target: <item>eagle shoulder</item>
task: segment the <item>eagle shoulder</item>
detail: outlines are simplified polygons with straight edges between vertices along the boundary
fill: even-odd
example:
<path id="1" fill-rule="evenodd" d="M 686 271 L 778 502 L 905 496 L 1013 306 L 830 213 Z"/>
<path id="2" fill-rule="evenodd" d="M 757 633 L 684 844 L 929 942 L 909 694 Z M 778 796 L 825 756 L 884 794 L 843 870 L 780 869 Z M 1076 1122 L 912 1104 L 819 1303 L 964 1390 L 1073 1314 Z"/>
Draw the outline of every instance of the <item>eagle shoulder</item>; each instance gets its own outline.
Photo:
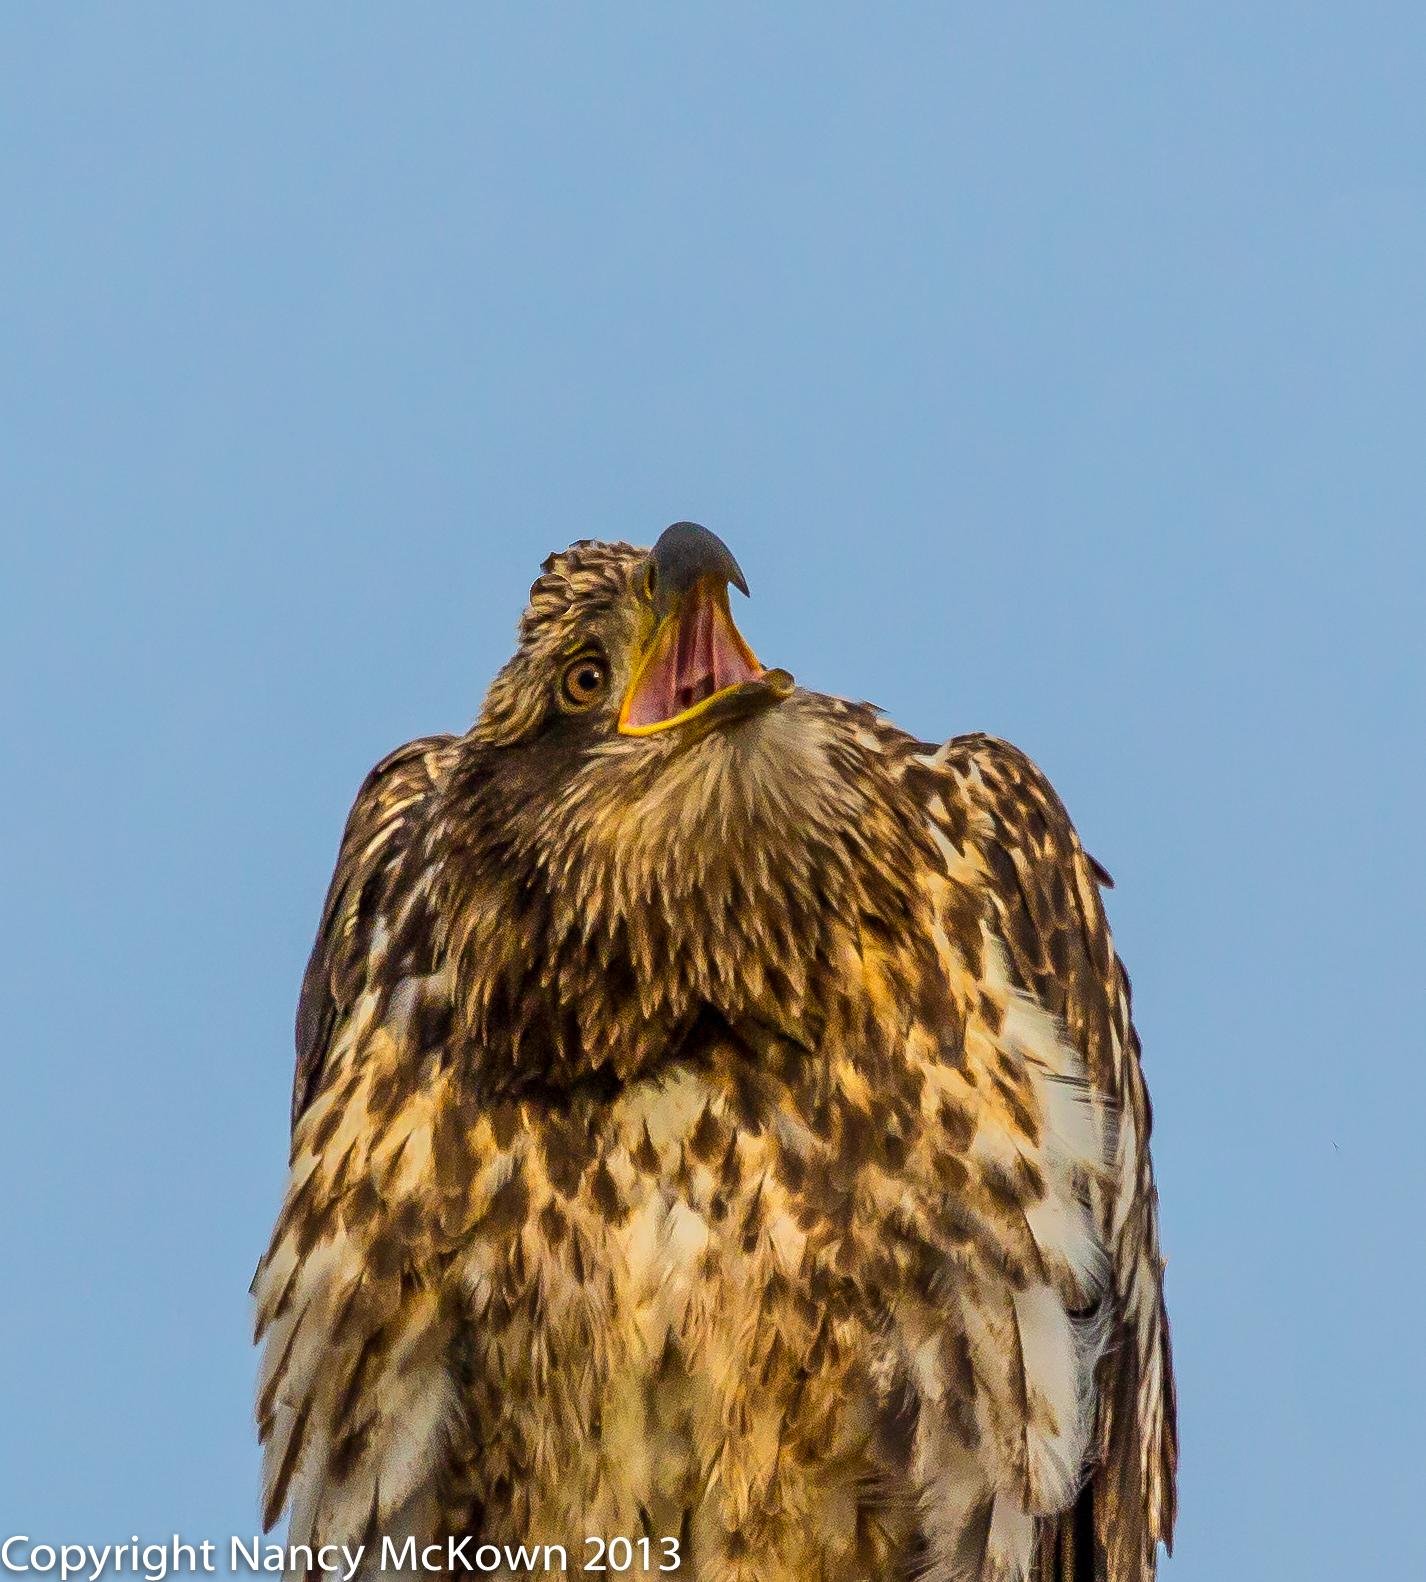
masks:
<path id="1" fill-rule="evenodd" d="M 457 737 L 444 735 L 415 739 L 389 754 L 368 773 L 350 812 L 302 984 L 295 1025 L 296 1056 L 290 1117 L 293 1128 L 322 1086 L 330 1040 L 338 1017 L 353 1003 L 365 983 L 373 929 L 379 915 L 389 911 L 406 857 L 429 818 L 431 805 L 454 760 Z"/>

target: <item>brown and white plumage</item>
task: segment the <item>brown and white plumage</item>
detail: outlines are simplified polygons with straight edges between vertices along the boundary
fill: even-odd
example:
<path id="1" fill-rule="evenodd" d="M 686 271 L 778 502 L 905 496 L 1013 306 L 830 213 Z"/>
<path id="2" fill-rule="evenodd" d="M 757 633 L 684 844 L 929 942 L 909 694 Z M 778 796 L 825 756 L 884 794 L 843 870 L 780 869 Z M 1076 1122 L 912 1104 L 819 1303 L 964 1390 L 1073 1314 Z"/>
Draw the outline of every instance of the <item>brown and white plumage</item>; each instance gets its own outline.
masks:
<path id="1" fill-rule="evenodd" d="M 737 568 L 713 536 L 672 529 L 654 552 L 585 543 L 545 563 L 518 644 L 468 735 L 411 742 L 375 768 L 354 804 L 301 996 L 289 1192 L 255 1281 L 266 1522 L 290 1508 L 292 1544 L 402 1540 L 564 1545 L 578 1570 L 587 1535 L 678 1540 L 683 1574 L 705 1579 L 1149 1578 L 1173 1528 L 1176 1439 L 1146 1095 L 1128 997 L 1089 859 L 1051 787 L 1025 756 L 983 735 L 928 747 L 861 706 L 795 689 L 783 672 L 761 672 L 730 626 L 723 585 Z"/>

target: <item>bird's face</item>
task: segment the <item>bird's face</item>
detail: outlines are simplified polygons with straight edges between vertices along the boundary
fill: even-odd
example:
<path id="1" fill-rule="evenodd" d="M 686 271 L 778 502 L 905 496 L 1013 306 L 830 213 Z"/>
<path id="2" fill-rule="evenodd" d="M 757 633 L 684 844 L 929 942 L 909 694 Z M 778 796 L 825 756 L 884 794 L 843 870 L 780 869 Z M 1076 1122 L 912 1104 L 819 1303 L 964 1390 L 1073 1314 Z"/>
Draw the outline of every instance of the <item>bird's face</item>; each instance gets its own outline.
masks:
<path id="1" fill-rule="evenodd" d="M 602 740 L 660 737 L 667 746 L 697 740 L 711 728 L 774 705 L 792 692 L 793 680 L 785 671 L 764 669 L 735 626 L 729 606 L 728 586 L 748 592 L 737 562 L 718 537 L 695 523 L 670 526 L 649 553 L 624 545 L 581 544 L 547 561 L 521 625 L 521 647 L 491 688 L 475 735 L 506 746 L 550 736 L 591 746 Z"/>
<path id="2" fill-rule="evenodd" d="M 519 647 L 493 683 L 446 791 L 440 831 L 450 892 L 461 898 L 449 945 L 489 1069 L 504 1061 L 512 1081 L 607 1068 L 624 1077 L 666 1057 L 707 1005 L 731 1027 L 774 1028 L 805 1048 L 814 1046 L 838 964 L 852 959 L 863 922 L 915 905 L 906 826 L 865 738 L 873 712 L 796 688 L 787 672 L 765 669 L 732 623 L 727 587 L 746 588 L 728 548 L 703 528 L 680 522 L 649 551 L 623 544 L 581 543 L 547 561 L 521 621 Z"/>
<path id="3" fill-rule="evenodd" d="M 514 1079 L 608 1067 L 623 1076 L 663 1056 L 707 1002 L 732 1025 L 754 1009 L 759 1026 L 801 1028 L 805 1000 L 833 952 L 816 897 L 853 891 L 847 844 L 835 832 L 866 823 L 844 760 L 829 751 L 841 715 L 782 671 L 765 669 L 733 624 L 727 588 L 747 589 L 735 560 L 719 538 L 692 523 L 669 527 L 652 550 L 585 541 L 547 560 L 520 623 L 519 647 L 494 681 L 446 792 L 440 832 L 451 893 L 462 898 L 450 944 L 488 1063 L 506 1061 Z M 503 1007 L 523 1006 L 513 1032 L 501 1033 Z"/>

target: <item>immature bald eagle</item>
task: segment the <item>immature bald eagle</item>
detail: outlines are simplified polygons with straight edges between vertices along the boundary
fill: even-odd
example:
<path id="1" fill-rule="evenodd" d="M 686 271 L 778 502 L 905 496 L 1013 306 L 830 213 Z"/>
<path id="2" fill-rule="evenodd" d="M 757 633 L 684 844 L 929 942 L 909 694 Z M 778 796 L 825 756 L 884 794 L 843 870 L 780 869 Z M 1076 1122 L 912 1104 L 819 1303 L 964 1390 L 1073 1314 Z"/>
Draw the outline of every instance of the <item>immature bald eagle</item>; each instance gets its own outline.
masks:
<path id="1" fill-rule="evenodd" d="M 984 735 L 922 744 L 859 705 L 807 692 L 758 662 L 731 622 L 727 585 L 746 586 L 726 546 L 700 526 L 676 523 L 650 551 L 586 541 L 546 561 L 507 663 L 468 734 L 413 741 L 371 772 L 351 812 L 298 1007 L 290 1188 L 255 1281 L 266 1523 L 290 1507 L 292 1545 L 405 1543 L 455 1570 L 475 1559 L 504 1577 L 568 1557 L 707 1579 L 1148 1579 L 1175 1519 L 1174 1399 L 1145 1090 L 1128 994 L 1088 858 L 1052 788 L 1022 753 Z"/>

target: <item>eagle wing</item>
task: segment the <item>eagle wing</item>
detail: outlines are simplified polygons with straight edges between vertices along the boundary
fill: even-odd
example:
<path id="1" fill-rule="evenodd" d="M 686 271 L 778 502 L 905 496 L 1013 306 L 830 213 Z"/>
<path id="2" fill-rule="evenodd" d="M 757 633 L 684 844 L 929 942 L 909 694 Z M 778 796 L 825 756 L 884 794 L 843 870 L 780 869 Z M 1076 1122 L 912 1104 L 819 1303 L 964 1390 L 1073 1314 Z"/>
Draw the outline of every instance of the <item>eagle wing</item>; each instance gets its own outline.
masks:
<path id="1" fill-rule="evenodd" d="M 1113 882 L 1084 849 L 1057 794 L 1029 758 L 1005 742 L 980 734 L 953 739 L 936 755 L 958 784 L 987 878 L 990 904 L 1019 984 L 1060 1020 L 1081 1056 L 1092 1091 L 1113 1118 L 1114 1151 L 1106 1180 L 1092 1185 L 1094 1215 L 1112 1267 L 1110 1331 L 1097 1372 L 1098 1411 L 1092 1476 L 1074 1511 L 1042 1525 L 1037 1546 L 1037 1577 L 1049 1582 L 1106 1574 L 1111 1582 L 1145 1582 L 1154 1576 L 1158 1541 L 1171 1547 L 1176 1499 L 1177 1431 L 1173 1373 L 1159 1241 L 1157 1196 L 1149 1147 L 1152 1111 L 1140 1064 L 1140 1044 L 1132 1022 L 1129 978 L 1115 951 L 1098 886 Z M 1100 1555 L 1091 1558 L 1090 1532 Z"/>
<path id="2" fill-rule="evenodd" d="M 438 937 L 428 843 L 434 803 L 456 751 L 457 737 L 417 739 L 388 756 L 369 774 L 352 808 L 304 981 L 297 1015 L 290 1174 L 286 1200 L 253 1283 L 256 1340 L 265 1342 L 256 1411 L 264 1454 L 262 1519 L 269 1528 L 291 1502 L 293 1542 L 357 1540 L 376 1519 L 395 1532 L 402 1503 L 436 1462 L 449 1390 L 443 1335 L 447 1323 L 437 1294 L 442 1216 L 422 1203 L 435 1114 L 449 1098 L 421 1062 L 442 1039 Z"/>

